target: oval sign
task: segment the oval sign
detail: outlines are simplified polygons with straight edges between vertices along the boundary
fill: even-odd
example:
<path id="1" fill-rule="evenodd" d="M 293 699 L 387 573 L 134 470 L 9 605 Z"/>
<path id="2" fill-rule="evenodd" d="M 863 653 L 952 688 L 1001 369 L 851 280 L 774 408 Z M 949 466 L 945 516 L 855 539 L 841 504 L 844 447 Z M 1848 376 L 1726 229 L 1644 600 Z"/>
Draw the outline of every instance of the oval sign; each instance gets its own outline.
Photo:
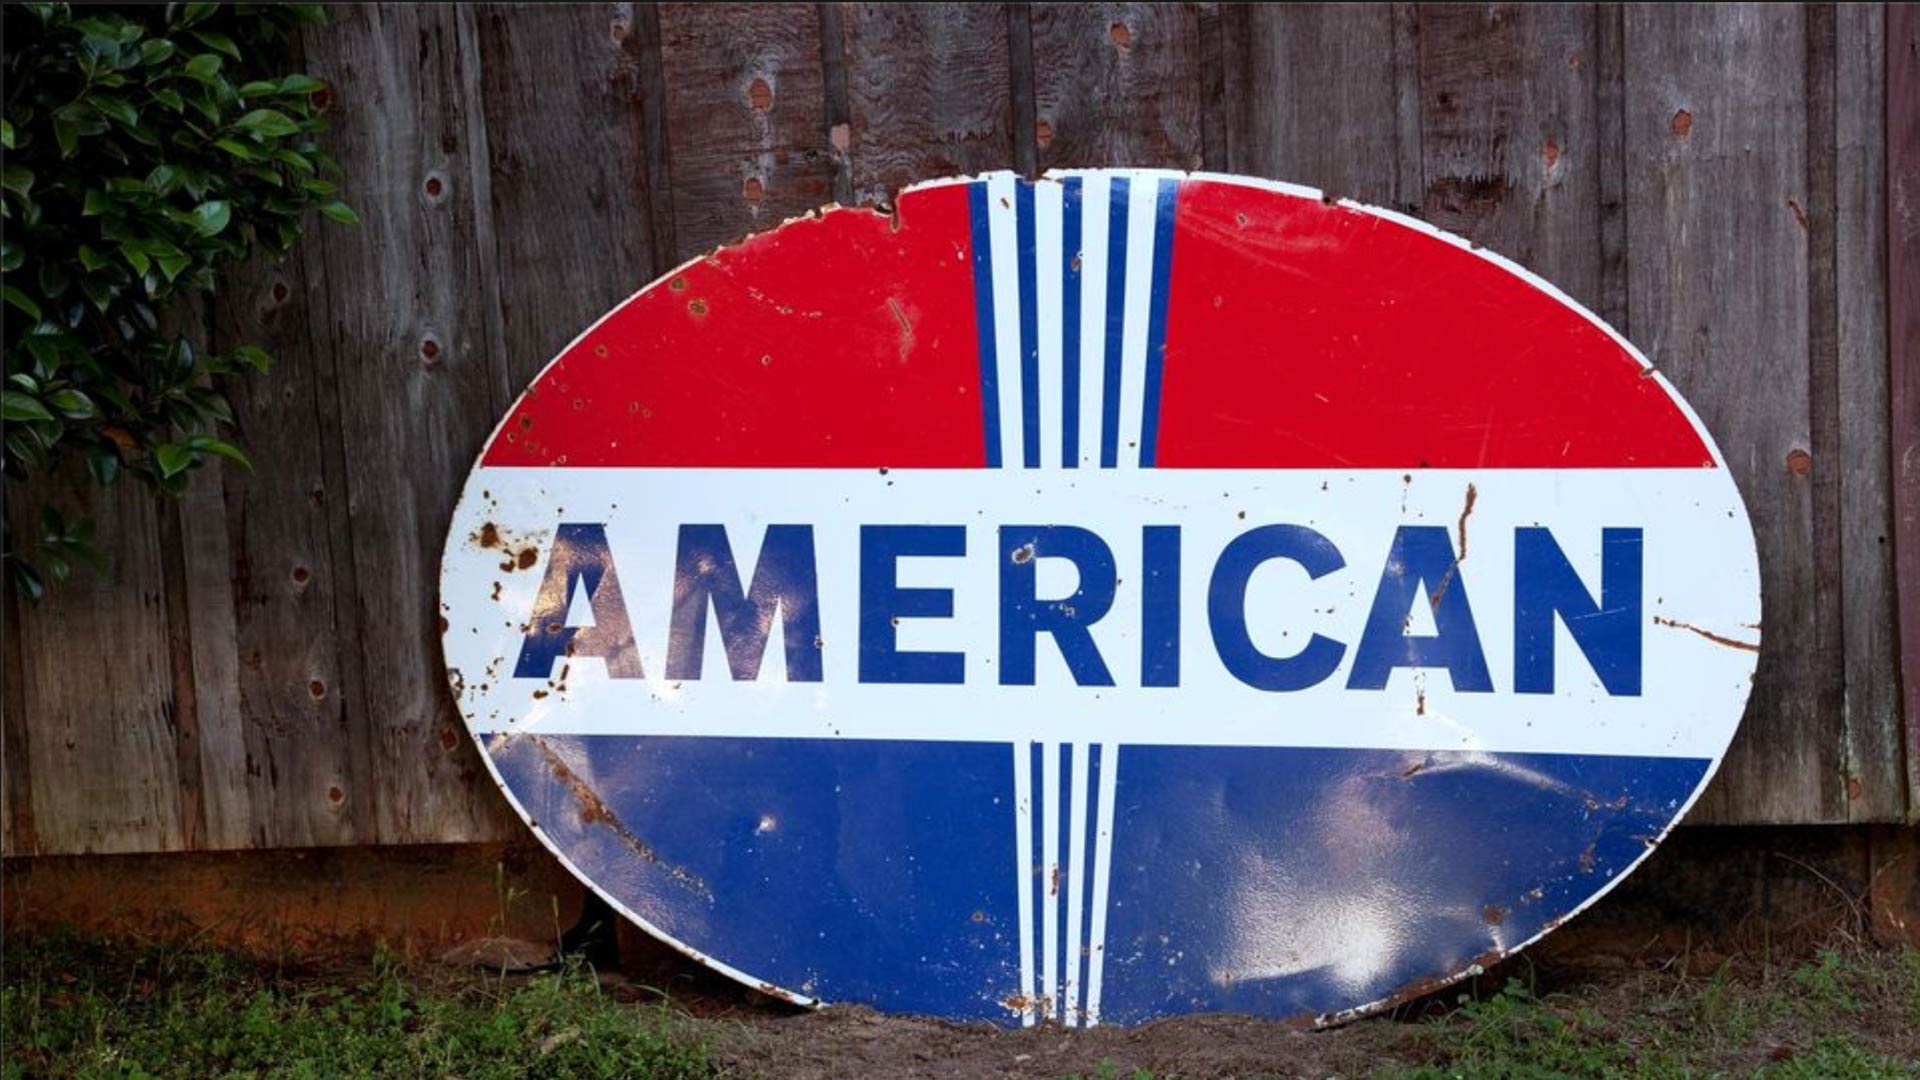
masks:
<path id="1" fill-rule="evenodd" d="M 1701 792 L 1736 729 L 1755 667 L 1760 609 L 1755 547 L 1742 502 L 1712 439 L 1670 385 L 1618 333 L 1525 270 L 1415 220 L 1281 184 L 1224 176 L 1109 170 L 945 180 L 904 191 L 892 213 L 829 209 L 690 262 L 622 304 L 563 351 L 514 405 L 473 468 L 443 556 L 444 650 L 457 699 L 500 785 L 543 842 L 618 911 L 706 964 L 783 997 L 1012 1024 L 1130 1022 L 1212 1010 L 1333 1021 L 1436 986 L 1518 949 L 1596 899 L 1644 857 Z"/>

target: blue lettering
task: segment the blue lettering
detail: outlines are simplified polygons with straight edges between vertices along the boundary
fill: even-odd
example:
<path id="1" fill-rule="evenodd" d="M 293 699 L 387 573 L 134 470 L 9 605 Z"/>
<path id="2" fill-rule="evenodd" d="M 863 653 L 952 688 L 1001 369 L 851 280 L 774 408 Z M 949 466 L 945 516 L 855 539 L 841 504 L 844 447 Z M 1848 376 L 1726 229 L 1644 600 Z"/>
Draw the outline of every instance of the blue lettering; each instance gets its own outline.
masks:
<path id="1" fill-rule="evenodd" d="M 1457 692 L 1491 692 L 1493 688 L 1458 563 L 1446 528 L 1439 526 L 1401 526 L 1395 534 L 1347 685 L 1349 689 L 1384 689 L 1394 667 L 1445 668 Z M 1416 636 L 1406 633 L 1412 604 L 1421 599 L 1431 606 L 1437 633 L 1431 636 Z"/>
<path id="2" fill-rule="evenodd" d="M 1246 621 L 1246 590 L 1254 569 L 1271 559 L 1284 558 L 1301 565 L 1313 580 L 1344 567 L 1344 559 L 1329 539 L 1313 529 L 1300 525 L 1276 524 L 1251 529 L 1229 542 L 1216 563 L 1208 594 L 1209 619 L 1217 651 L 1227 670 L 1243 683 L 1264 691 L 1296 691 L 1315 685 L 1331 675 L 1345 654 L 1345 645 L 1315 632 L 1305 647 L 1291 657 L 1275 657 L 1262 653 L 1253 643 Z"/>
<path id="3" fill-rule="evenodd" d="M 1519 693 L 1553 693 L 1557 616 L 1561 619 L 1610 695 L 1639 696 L 1642 688 L 1643 529 L 1638 528 L 1605 528 L 1602 532 L 1601 600 L 1596 603 L 1549 530 L 1543 527 L 1520 527 L 1515 531 L 1515 690 Z"/>
<path id="4" fill-rule="evenodd" d="M 1051 633 L 1077 685 L 1114 686 L 1114 681 L 1088 629 L 1112 608 L 1117 584 L 1117 567 L 1110 547 L 1092 531 L 1074 526 L 1002 526 L 999 533 L 1002 558 L 1000 574 L 1000 680 L 1003 685 L 1033 685 L 1036 678 L 1036 640 L 1041 633 Z M 1079 579 L 1075 592 L 1064 600 L 1037 599 L 1037 560 L 1049 557 L 1064 558 L 1074 563 Z"/>
<path id="5" fill-rule="evenodd" d="M 522 647 L 514 669 L 514 678 L 551 679 L 554 659 L 565 657 L 601 657 L 611 678 L 643 678 L 642 666 L 602 523 L 562 523 L 558 528 L 548 558 L 548 565 L 527 626 Z M 592 627 L 564 625 L 576 586 L 583 588 L 594 620 Z"/>
<path id="6" fill-rule="evenodd" d="M 822 676 L 818 587 L 813 528 L 809 525 L 774 524 L 767 527 L 750 590 L 743 591 L 724 525 L 688 524 L 680 526 L 666 670 L 668 679 L 696 680 L 701 677 L 709 605 L 715 614 L 731 675 L 737 681 L 757 678 L 775 616 L 780 615 L 788 682 L 819 682 Z"/>
<path id="7" fill-rule="evenodd" d="M 956 557 L 966 554 L 966 530 L 960 525 L 862 525 L 860 549 L 859 680 L 864 683 L 960 684 L 964 677 L 965 654 L 954 652 L 903 652 L 898 649 L 897 622 L 903 618 L 951 618 L 954 610 L 953 590 L 938 588 L 902 588 L 897 581 L 898 559 L 910 556 Z"/>
<path id="8" fill-rule="evenodd" d="M 1143 578 L 1141 654 L 1142 685 L 1149 687 L 1174 687 L 1179 685 L 1180 665 L 1180 624 L 1179 620 L 1181 531 L 1179 526 L 1143 526 Z"/>

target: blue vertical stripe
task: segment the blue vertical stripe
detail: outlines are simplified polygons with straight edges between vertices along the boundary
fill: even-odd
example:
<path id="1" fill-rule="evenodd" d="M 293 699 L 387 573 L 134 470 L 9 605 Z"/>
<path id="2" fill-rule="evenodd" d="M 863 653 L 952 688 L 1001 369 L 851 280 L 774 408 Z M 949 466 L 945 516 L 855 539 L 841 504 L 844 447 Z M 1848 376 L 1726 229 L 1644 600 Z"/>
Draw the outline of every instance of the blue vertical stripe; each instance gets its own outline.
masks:
<path id="1" fill-rule="evenodd" d="M 1044 979 L 1044 912 L 1048 898 L 1042 809 L 1048 796 L 1046 786 L 1042 743 L 1036 740 L 1029 742 L 1031 804 L 1029 808 L 1029 823 L 1032 835 L 1031 848 L 1032 863 L 1028 870 L 1034 880 L 1031 896 L 1033 906 L 1030 914 L 1034 947 L 1034 985 L 1026 988 L 1024 994 L 1037 1001 L 1040 985 Z"/>
<path id="2" fill-rule="evenodd" d="M 1064 180 L 1062 198 L 1063 213 L 1062 322 L 1062 465 L 1067 468 L 1076 468 L 1079 454 L 1080 344 L 1082 213 L 1082 180 L 1076 176 Z"/>
<path id="3" fill-rule="evenodd" d="M 1083 941 L 1074 943 L 1072 957 L 1080 1002 L 1084 1005 L 1087 999 L 1087 982 L 1091 968 L 1091 945 L 1093 930 L 1093 897 L 1096 890 L 1095 874 L 1097 870 L 1096 854 L 1100 811 L 1100 780 L 1102 764 L 1102 743 L 1089 743 L 1087 818 L 1084 833 L 1084 892 L 1074 900 L 1082 906 L 1082 927 Z"/>
<path id="4" fill-rule="evenodd" d="M 1103 385 L 1103 421 L 1101 451 L 1101 467 L 1114 469 L 1118 463 L 1120 391 L 1126 286 L 1127 229 L 1129 213 L 1129 179 L 1115 175 L 1110 182 L 1109 249 L 1106 304 L 1105 377 Z"/>
<path id="5" fill-rule="evenodd" d="M 985 181 L 968 184 L 972 259 L 974 275 L 976 326 L 980 364 L 980 386 L 986 463 L 989 468 L 1001 468 L 1000 429 L 997 383 L 997 357 L 988 189 Z"/>
<path id="6" fill-rule="evenodd" d="M 1036 223 L 1034 210 L 1035 188 L 1032 182 L 1023 179 L 1016 181 L 1016 222 L 1021 353 L 1023 465 L 1027 468 L 1040 467 L 1040 378 L 1038 352 Z"/>
<path id="7" fill-rule="evenodd" d="M 1166 343 L 1166 329 L 1178 181 L 1167 179 L 1160 181 L 1156 201 L 1153 258 L 1144 384 L 1140 464 L 1144 468 L 1154 467 L 1155 461 Z"/>
<path id="8" fill-rule="evenodd" d="M 1070 1020 L 1067 1010 L 1073 1002 L 1066 989 L 1069 984 L 1075 982 L 1074 958 L 1078 943 L 1068 936 L 1067 904 L 1071 901 L 1072 869 L 1079 865 L 1080 854 L 1074 849 L 1072 833 L 1072 793 L 1073 743 L 1062 743 L 1060 749 L 1060 772 L 1058 789 L 1063 805 L 1059 820 L 1061 858 L 1057 875 L 1048 883 L 1052 893 L 1049 900 L 1057 910 L 1056 918 L 1060 929 L 1061 962 L 1058 966 L 1059 978 L 1054 1016 L 1063 1024 Z"/>

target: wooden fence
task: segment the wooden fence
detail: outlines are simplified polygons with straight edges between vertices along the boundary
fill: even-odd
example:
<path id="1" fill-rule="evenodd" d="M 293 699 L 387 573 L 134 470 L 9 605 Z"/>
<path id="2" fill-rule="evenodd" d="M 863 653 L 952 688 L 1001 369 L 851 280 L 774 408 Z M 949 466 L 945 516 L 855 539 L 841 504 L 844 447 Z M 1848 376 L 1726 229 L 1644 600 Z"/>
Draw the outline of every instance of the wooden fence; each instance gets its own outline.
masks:
<path id="1" fill-rule="evenodd" d="M 830 201 L 884 200 L 900 184 L 956 172 L 1113 164 L 1206 168 L 1281 178 L 1419 215 L 1526 264 L 1629 334 L 1694 404 L 1732 462 L 1762 549 L 1767 634 L 1750 710 L 1721 775 L 1691 820 L 1727 823 L 1900 821 L 1914 815 L 1920 732 L 1911 677 L 1902 721 L 1895 559 L 1906 558 L 1907 671 L 1920 668 L 1912 604 L 1920 504 L 1920 75 L 1914 14 L 1873 6 L 1245 7 L 1224 5 L 341 6 L 302 42 L 307 69 L 333 82 L 333 138 L 361 226 L 317 226 L 292 261 L 232 276 L 206 315 L 214 347 L 256 340 L 281 358 L 273 373 L 234 386 L 239 423 L 259 470 L 207 472 L 178 506 L 127 488 L 100 499 L 70 476 L 8 500 L 18 523 L 44 498 L 99 517 L 113 569 L 74 581 L 38 607 L 8 598 L 5 662 L 5 850 L 9 853 L 118 852 L 490 840 L 518 832 L 465 734 L 442 679 L 436 592 L 438 553 L 456 494 L 485 435 L 531 376 L 586 324 L 676 262 Z"/>

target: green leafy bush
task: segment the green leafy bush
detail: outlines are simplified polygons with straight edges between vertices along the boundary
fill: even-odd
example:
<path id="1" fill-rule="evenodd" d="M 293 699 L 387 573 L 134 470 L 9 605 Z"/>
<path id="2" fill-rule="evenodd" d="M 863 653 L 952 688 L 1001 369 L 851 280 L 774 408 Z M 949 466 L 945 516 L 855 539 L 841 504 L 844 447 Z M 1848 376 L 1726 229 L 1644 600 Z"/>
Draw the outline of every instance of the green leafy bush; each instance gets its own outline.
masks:
<path id="1" fill-rule="evenodd" d="M 212 355 L 176 329 L 181 304 L 215 289 L 222 269 L 260 253 L 281 256 L 299 239 L 308 210 L 348 223 L 355 215 L 336 195 L 338 168 L 317 142 L 330 92 L 317 78 L 287 71 L 293 29 L 325 18 L 321 6 L 181 4 L 74 8 L 64 4 L 7 4 L 4 12 L 6 89 L 0 143 L 4 148 L 4 240 L 0 242 L 5 304 L 4 469 L 11 482 L 80 454 L 95 480 L 109 486 L 129 474 L 170 495 L 183 492 L 191 471 L 217 455 L 248 466 L 244 451 L 221 436 L 233 418 L 220 378 L 268 368 L 273 358 L 253 344 Z M 41 572 L 14 549 L 20 539 L 55 581 L 66 578 L 73 560 L 93 561 L 90 524 L 47 515 L 34 538 L 7 537 L 7 563 L 15 584 L 36 599 L 46 588 Z"/>

